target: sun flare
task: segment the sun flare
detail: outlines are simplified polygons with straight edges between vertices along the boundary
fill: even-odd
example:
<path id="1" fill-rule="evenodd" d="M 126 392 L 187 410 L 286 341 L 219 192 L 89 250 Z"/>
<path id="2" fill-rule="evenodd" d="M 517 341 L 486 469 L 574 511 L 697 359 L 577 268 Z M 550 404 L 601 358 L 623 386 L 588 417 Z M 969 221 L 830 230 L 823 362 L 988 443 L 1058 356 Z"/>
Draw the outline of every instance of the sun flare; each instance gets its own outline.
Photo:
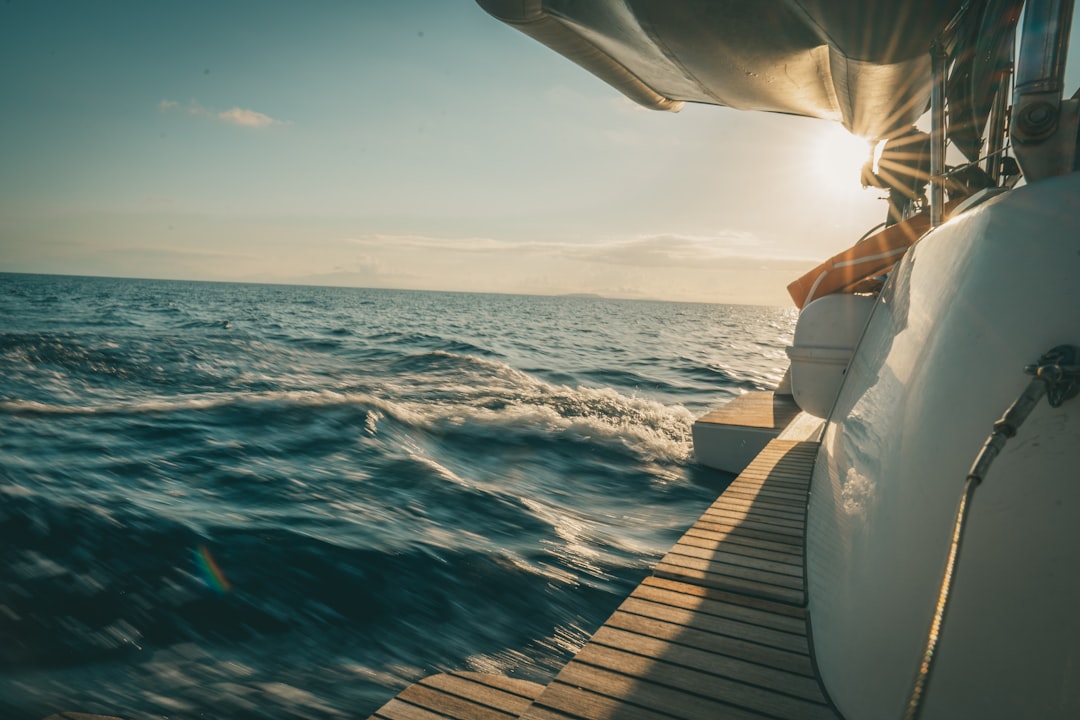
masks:
<path id="1" fill-rule="evenodd" d="M 872 157 L 872 145 L 868 140 L 851 134 L 839 124 L 824 125 L 811 143 L 810 159 L 812 166 L 812 171 L 818 188 L 834 199 L 853 199 L 864 192 L 860 180 L 860 172 L 864 163 Z"/>

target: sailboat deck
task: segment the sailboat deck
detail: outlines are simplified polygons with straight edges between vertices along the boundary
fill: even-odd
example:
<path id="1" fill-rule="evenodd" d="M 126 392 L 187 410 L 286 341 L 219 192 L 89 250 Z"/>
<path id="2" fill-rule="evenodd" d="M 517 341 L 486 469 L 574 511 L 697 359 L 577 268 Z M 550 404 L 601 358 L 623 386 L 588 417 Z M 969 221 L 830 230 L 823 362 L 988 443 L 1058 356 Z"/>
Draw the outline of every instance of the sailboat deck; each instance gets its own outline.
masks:
<path id="1" fill-rule="evenodd" d="M 806 501 L 817 443 L 774 439 L 707 510 L 586 644 L 547 686 L 521 685 L 515 703 L 504 708 L 493 703 L 489 691 L 455 694 L 452 707 L 431 692 L 419 698 L 415 688 L 459 674 L 433 676 L 409 688 L 374 715 L 384 720 L 520 717 L 527 720 L 626 718 L 657 720 L 675 718 L 838 718 L 816 676 L 808 642 L 803 544 Z"/>

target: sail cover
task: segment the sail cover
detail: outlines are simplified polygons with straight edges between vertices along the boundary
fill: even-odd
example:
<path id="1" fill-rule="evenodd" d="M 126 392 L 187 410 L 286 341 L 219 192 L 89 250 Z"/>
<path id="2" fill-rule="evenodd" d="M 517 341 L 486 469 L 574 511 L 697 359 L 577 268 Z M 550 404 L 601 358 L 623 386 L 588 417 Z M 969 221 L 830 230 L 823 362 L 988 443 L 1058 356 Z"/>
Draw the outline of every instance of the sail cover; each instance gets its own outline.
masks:
<path id="1" fill-rule="evenodd" d="M 476 0 L 488 13 L 566 56 L 646 107 L 677 111 L 684 102 L 717 104 L 739 109 L 777 112 L 841 121 L 852 133 L 869 138 L 884 138 L 910 126 L 927 109 L 930 84 L 929 46 L 966 2 L 959 0 L 566 0 Z"/>

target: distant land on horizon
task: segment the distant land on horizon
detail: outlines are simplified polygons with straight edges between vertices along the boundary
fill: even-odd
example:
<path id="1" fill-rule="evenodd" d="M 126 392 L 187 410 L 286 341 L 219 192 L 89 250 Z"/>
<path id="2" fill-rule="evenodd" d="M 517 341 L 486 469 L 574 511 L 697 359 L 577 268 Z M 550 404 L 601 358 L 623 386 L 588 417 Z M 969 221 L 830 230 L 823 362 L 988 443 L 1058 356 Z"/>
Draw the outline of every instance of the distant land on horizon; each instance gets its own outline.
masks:
<path id="1" fill-rule="evenodd" d="M 275 282 L 248 280 L 223 280 L 147 277 L 96 274 L 25 272 L 0 270 L 0 278 L 7 275 L 20 276 L 59 277 L 135 281 L 195 283 L 228 285 L 233 284 L 243 285 L 341 289 L 350 290 L 366 290 L 400 292 L 437 293 L 469 295 L 494 295 L 595 300 L 606 300 L 657 303 L 675 303 L 713 305 L 725 305 L 755 307 L 785 307 L 781 305 L 729 302 L 717 302 L 671 299 L 652 297 L 619 297 L 586 292 L 571 293 L 506 292 L 479 290 L 473 291 L 463 290 L 426 289 L 360 286 L 356 285 L 338 285 L 296 282 Z"/>

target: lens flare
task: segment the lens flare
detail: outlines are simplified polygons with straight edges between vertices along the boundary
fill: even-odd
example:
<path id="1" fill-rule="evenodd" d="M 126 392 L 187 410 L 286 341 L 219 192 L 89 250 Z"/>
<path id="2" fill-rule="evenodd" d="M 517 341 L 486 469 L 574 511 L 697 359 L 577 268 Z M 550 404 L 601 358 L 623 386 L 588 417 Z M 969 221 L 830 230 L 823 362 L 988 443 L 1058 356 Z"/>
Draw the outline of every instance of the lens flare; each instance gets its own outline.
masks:
<path id="1" fill-rule="evenodd" d="M 231 586 L 221 569 L 208 549 L 205 545 L 200 545 L 195 551 L 195 562 L 207 586 L 219 594 L 225 594 L 231 592 Z"/>

